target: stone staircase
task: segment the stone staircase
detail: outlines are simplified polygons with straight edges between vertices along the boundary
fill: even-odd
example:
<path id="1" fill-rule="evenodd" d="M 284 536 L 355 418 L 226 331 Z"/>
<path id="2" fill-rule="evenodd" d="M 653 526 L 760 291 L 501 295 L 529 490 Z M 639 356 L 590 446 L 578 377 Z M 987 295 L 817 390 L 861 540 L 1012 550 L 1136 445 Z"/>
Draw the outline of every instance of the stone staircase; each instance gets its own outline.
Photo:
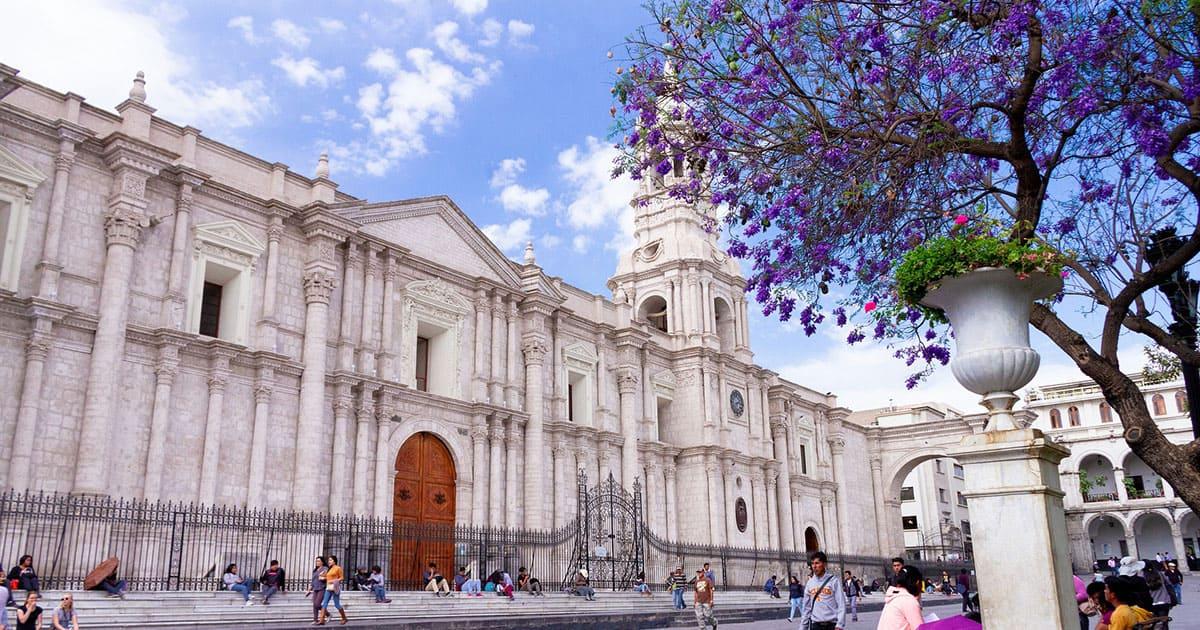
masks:
<path id="1" fill-rule="evenodd" d="M 409 592 L 390 593 L 391 604 L 375 604 L 369 593 L 347 592 L 341 598 L 352 626 L 372 628 L 402 628 L 440 630 L 503 628 L 528 628 L 578 630 L 582 628 L 632 629 L 695 626 L 690 593 L 684 598 L 690 607 L 682 611 L 673 611 L 668 593 L 656 592 L 652 598 L 626 592 L 617 593 L 599 592 L 594 602 L 560 593 L 548 593 L 544 598 L 519 594 L 513 602 L 489 593 L 480 598 L 464 597 L 436 598 L 432 594 Z M 235 592 L 131 592 L 124 600 L 107 598 L 101 592 L 74 592 L 81 628 L 187 629 L 252 628 L 267 630 L 308 628 L 311 622 L 311 601 L 298 592 L 275 596 L 268 607 L 257 603 L 247 608 Z M 718 619 L 724 624 L 787 616 L 787 600 L 769 598 L 762 592 L 717 592 Z M 45 591 L 41 603 L 48 617 L 59 601 L 63 592 Z M 861 611 L 881 608 L 882 596 L 874 595 L 858 606 Z M 336 617 L 329 620 L 328 625 L 339 625 Z M 957 603 L 956 597 L 944 603 Z M 19 602 L 22 593 L 15 594 Z"/>

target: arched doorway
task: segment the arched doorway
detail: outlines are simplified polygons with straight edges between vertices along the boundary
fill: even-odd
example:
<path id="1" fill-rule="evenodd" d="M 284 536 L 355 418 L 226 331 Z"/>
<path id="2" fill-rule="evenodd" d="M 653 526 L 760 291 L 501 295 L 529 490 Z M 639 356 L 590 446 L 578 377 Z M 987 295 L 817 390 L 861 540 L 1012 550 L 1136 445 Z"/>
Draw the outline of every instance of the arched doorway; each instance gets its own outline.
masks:
<path id="1" fill-rule="evenodd" d="M 805 551 L 809 553 L 820 550 L 819 538 L 814 528 L 808 526 L 804 532 Z"/>
<path id="2" fill-rule="evenodd" d="M 431 433 L 421 432 L 408 437 L 396 456 L 393 492 L 393 517 L 398 525 L 392 547 L 390 578 L 406 587 L 419 587 L 422 572 L 429 562 L 435 562 L 447 578 L 453 575 L 453 528 L 455 521 L 455 466 L 450 451 L 442 441 Z"/>
<path id="3" fill-rule="evenodd" d="M 1135 538 L 1136 550 L 1141 559 L 1154 558 L 1156 554 L 1170 552 L 1175 553 L 1174 539 L 1171 532 L 1170 524 L 1166 515 L 1158 512 L 1150 511 L 1137 516 L 1133 524 Z"/>
<path id="4" fill-rule="evenodd" d="M 1087 529 L 1088 536 L 1091 543 L 1092 557 L 1084 559 L 1088 564 L 1096 560 L 1102 561 L 1114 556 L 1120 558 L 1129 554 L 1128 544 L 1125 537 L 1125 525 L 1115 516 L 1107 514 L 1101 514 L 1089 523 Z"/>

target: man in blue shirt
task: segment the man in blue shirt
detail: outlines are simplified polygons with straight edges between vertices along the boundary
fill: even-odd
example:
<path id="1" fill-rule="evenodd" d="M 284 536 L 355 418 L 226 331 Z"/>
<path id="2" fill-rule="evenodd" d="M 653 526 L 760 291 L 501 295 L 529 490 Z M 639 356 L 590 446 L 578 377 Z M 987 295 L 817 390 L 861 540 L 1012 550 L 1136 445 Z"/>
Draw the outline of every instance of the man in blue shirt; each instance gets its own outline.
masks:
<path id="1" fill-rule="evenodd" d="M 838 576 L 827 571 L 827 556 L 822 552 L 816 551 L 811 556 L 813 574 L 805 585 L 802 607 L 801 628 L 808 630 L 843 630 L 846 604 L 845 594 Z"/>

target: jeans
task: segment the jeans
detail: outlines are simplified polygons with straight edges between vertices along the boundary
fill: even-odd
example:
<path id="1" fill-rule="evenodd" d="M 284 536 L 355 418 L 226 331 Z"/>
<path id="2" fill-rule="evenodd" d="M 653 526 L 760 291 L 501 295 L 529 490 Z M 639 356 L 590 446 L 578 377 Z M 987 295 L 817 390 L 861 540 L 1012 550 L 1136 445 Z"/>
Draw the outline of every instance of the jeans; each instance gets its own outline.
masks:
<path id="1" fill-rule="evenodd" d="M 1081 630 L 1089 630 L 1090 626 L 1090 621 L 1088 616 L 1084 613 L 1080 612 L 1079 617 L 1080 626 Z"/>
<path id="2" fill-rule="evenodd" d="M 802 605 L 802 598 L 790 598 L 789 602 L 790 606 L 788 618 L 790 620 L 795 618 L 795 614 L 797 610 L 801 609 Z"/>
<path id="3" fill-rule="evenodd" d="M 467 580 L 463 583 L 461 591 L 465 593 L 481 593 L 481 587 L 480 580 L 473 578 Z"/>
<path id="4" fill-rule="evenodd" d="M 642 593 L 646 593 L 650 592 L 650 588 L 647 584 L 643 583 L 633 587 L 634 592 Z"/>
<path id="5" fill-rule="evenodd" d="M 969 589 L 961 593 L 962 601 L 962 612 L 968 612 L 972 610 L 972 605 L 971 605 Z"/>
<path id="6" fill-rule="evenodd" d="M 679 610 L 685 609 L 686 607 L 684 600 L 684 592 L 682 588 L 676 588 L 672 590 L 673 600 L 673 608 Z"/>
<path id="7" fill-rule="evenodd" d="M 270 598 L 277 592 L 279 591 L 279 586 L 265 586 L 262 591 L 262 599 L 264 604 L 268 602 Z"/>
<path id="8" fill-rule="evenodd" d="M 711 604 L 697 603 L 694 608 L 698 626 L 701 630 L 705 630 L 710 625 L 715 629 L 717 626 L 717 622 L 713 614 Z"/>
<path id="9" fill-rule="evenodd" d="M 376 585 L 372 587 L 376 602 L 383 602 L 386 598 L 386 588 L 382 585 Z"/>
<path id="10" fill-rule="evenodd" d="M 1171 587 L 1175 594 L 1177 604 L 1182 604 L 1182 584 L 1172 584 Z"/>
<path id="11" fill-rule="evenodd" d="M 324 594 L 321 607 L 323 610 L 328 608 L 329 604 L 332 602 L 337 610 L 342 611 L 342 606 L 340 602 L 340 592 L 330 590 L 326 590 Z"/>
<path id="12" fill-rule="evenodd" d="M 857 603 L 858 595 L 852 595 L 847 597 L 847 605 L 852 617 L 851 621 L 857 621 Z"/>
<path id="13" fill-rule="evenodd" d="M 102 581 L 101 585 L 104 590 L 111 595 L 118 595 L 125 591 L 127 587 L 125 580 L 120 580 L 114 585 L 113 585 L 106 581 Z"/>
<path id="14" fill-rule="evenodd" d="M 229 590 L 241 593 L 244 601 L 248 601 L 250 597 L 250 586 L 248 582 L 243 582 L 230 585 Z"/>

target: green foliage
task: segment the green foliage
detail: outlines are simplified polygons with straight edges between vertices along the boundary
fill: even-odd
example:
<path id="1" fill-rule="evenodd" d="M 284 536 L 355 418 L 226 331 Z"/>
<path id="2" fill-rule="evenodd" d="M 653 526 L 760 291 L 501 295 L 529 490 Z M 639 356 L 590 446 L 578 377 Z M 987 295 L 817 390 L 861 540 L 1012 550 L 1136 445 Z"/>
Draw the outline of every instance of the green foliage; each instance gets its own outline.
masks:
<path id="1" fill-rule="evenodd" d="M 1144 346 L 1143 352 L 1147 360 L 1142 372 L 1146 384 L 1157 384 L 1175 380 L 1181 378 L 1181 363 L 1178 357 L 1159 346 Z"/>
<path id="2" fill-rule="evenodd" d="M 1124 477 L 1123 483 L 1127 491 L 1127 496 L 1131 499 L 1140 498 L 1140 493 L 1133 479 L 1129 477 Z"/>
<path id="3" fill-rule="evenodd" d="M 920 302 L 932 286 L 944 278 L 958 276 L 983 267 L 998 267 L 1011 269 L 1021 277 L 1034 272 L 1058 274 L 1062 271 L 1063 259 L 1060 253 L 1040 241 L 1013 241 L 986 234 L 956 234 L 933 238 L 915 247 L 905 254 L 895 273 L 896 290 L 902 301 L 923 311 L 933 321 L 945 321 L 944 313 L 937 309 L 921 306 Z"/>
<path id="4" fill-rule="evenodd" d="M 1081 470 L 1079 473 L 1079 483 L 1081 494 L 1085 498 L 1089 495 L 1097 480 L 1090 478 L 1086 472 Z"/>

